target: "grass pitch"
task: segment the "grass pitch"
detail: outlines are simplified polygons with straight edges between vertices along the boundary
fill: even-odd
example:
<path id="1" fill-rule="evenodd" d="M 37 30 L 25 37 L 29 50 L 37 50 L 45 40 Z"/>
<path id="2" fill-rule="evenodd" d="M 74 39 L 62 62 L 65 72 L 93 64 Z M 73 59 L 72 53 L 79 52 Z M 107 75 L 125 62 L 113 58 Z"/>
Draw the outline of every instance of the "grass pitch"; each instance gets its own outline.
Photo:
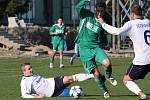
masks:
<path id="1" fill-rule="evenodd" d="M 54 68 L 52 69 L 48 69 L 49 61 L 47 58 L 16 58 L 14 59 L 10 58 L 6 58 L 2 59 L 1 57 L 0 62 L 0 100 L 25 100 L 20 97 L 21 96 L 20 91 L 20 83 L 21 75 L 20 68 L 20 64 L 26 62 L 30 62 L 32 65 L 34 71 L 41 75 L 45 77 L 50 77 L 64 75 L 71 75 L 77 73 L 84 72 L 82 64 L 80 60 L 76 60 L 73 65 L 70 65 L 69 63 L 69 59 L 65 59 L 64 63 L 65 67 L 66 68 L 60 69 L 59 66 L 59 60 L 55 60 Z M 113 77 L 114 75 L 118 82 L 118 84 L 115 88 L 106 81 L 107 86 L 111 94 L 110 98 L 107 100 L 138 100 L 138 97 L 136 96 L 125 87 L 122 82 L 122 78 L 127 68 L 131 62 L 133 60 L 130 58 L 111 58 L 113 70 Z M 84 94 L 85 95 L 81 97 L 80 100 L 104 100 L 103 95 L 103 93 L 99 90 L 97 85 L 93 78 L 92 80 L 88 80 L 83 82 L 77 82 L 71 85 L 79 85 L 83 88 Z M 142 80 L 136 81 L 143 90 L 148 94 L 150 94 L 150 76 L 149 74 L 144 78 L 146 79 Z M 52 97 L 54 98 L 50 98 L 38 99 L 39 100 L 72 100 L 72 98 L 70 97 Z"/>

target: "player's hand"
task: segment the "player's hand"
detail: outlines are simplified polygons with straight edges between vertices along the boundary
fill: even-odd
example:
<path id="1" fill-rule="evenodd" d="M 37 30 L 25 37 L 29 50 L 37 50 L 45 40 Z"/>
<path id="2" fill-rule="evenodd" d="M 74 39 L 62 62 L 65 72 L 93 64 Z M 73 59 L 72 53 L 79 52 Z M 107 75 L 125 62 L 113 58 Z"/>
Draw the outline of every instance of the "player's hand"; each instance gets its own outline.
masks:
<path id="1" fill-rule="evenodd" d="M 38 94 L 34 95 L 34 98 L 44 98 L 46 96 L 43 94 Z"/>
<path id="2" fill-rule="evenodd" d="M 100 18 L 96 18 L 96 21 L 101 24 L 106 22 L 102 19 L 104 18 L 98 17 Z"/>
<path id="3" fill-rule="evenodd" d="M 59 32 L 54 32 L 55 35 L 59 34 L 57 33 Z"/>
<path id="4" fill-rule="evenodd" d="M 52 33 L 55 35 L 60 34 L 56 31 Z"/>
<path id="5" fill-rule="evenodd" d="M 55 33 L 56 31 L 56 35 L 59 34 L 60 34 L 56 29 Z"/>

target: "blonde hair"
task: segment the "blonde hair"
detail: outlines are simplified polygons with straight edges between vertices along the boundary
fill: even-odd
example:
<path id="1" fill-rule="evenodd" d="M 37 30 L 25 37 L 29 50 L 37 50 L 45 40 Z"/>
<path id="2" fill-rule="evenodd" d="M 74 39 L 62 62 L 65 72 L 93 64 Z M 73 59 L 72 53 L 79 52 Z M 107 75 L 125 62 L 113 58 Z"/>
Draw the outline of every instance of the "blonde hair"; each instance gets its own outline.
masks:
<path id="1" fill-rule="evenodd" d="M 30 65 L 32 64 L 28 63 L 24 63 L 22 64 L 21 65 L 21 72 L 23 72 L 25 67 L 25 66 Z"/>

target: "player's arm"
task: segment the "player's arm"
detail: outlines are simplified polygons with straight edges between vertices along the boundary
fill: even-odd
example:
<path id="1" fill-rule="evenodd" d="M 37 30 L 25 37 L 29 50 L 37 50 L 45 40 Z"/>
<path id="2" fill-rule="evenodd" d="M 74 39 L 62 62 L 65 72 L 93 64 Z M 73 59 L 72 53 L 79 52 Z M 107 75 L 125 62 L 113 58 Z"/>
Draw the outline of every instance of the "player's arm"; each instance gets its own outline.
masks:
<path id="1" fill-rule="evenodd" d="M 28 94 L 25 94 L 21 97 L 24 98 L 43 98 L 45 96 L 42 94 L 30 94 L 32 95 Z"/>
<path id="2" fill-rule="evenodd" d="M 119 35 L 120 33 L 120 29 L 109 25 L 105 23 L 103 23 L 102 26 L 104 29 L 105 30 L 109 33 L 115 35 Z"/>
<path id="3" fill-rule="evenodd" d="M 33 98 L 41 98 L 46 97 L 42 94 L 35 94 L 34 93 Z"/>
<path id="4" fill-rule="evenodd" d="M 76 10 L 78 14 L 82 17 L 86 12 L 88 10 L 84 9 L 84 6 L 91 0 L 80 0 L 80 1 L 76 6 Z"/>
<path id="5" fill-rule="evenodd" d="M 50 28 L 49 33 L 51 35 L 57 35 L 58 33 L 56 30 L 55 25 L 54 25 Z"/>
<path id="6" fill-rule="evenodd" d="M 43 98 L 45 96 L 42 94 L 31 94 L 31 91 L 30 93 L 31 89 L 31 85 L 30 87 L 29 84 L 27 85 L 24 80 L 21 82 L 21 92 L 22 98 Z"/>
<path id="7" fill-rule="evenodd" d="M 122 27 L 119 28 L 106 24 L 102 18 L 97 19 L 97 20 L 100 24 L 101 22 L 101 24 L 104 29 L 105 30 L 109 33 L 115 35 L 124 34 L 128 33 L 128 32 L 131 28 L 131 22 L 129 22 L 125 23 Z"/>
<path id="8" fill-rule="evenodd" d="M 20 86 L 21 84 L 21 92 L 22 98 L 32 98 L 34 97 L 30 94 L 31 88 L 32 87 L 26 87 L 25 80 L 22 80 Z"/>

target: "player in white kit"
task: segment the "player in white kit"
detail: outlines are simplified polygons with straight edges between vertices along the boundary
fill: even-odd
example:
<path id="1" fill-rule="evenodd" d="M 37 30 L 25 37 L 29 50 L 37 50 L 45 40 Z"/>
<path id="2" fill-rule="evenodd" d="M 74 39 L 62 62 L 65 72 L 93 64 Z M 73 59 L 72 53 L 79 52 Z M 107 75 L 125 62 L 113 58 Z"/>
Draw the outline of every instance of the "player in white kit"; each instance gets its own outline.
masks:
<path id="1" fill-rule="evenodd" d="M 85 74 L 83 73 L 77 74 L 70 76 L 64 76 L 49 78 L 45 78 L 33 72 L 30 63 L 25 63 L 21 65 L 21 69 L 23 76 L 21 80 L 21 90 L 22 98 L 40 98 L 47 97 L 64 96 L 69 96 L 69 93 L 70 89 L 66 87 L 69 86 L 72 82 L 77 81 L 82 81 L 87 80 L 91 78 L 94 78 L 94 75 L 92 74 Z"/>
<path id="2" fill-rule="evenodd" d="M 141 7 L 135 4 L 135 5 L 132 6 L 131 11 L 131 15 L 133 19 L 133 20 L 126 22 L 121 28 L 117 28 L 109 25 L 105 23 L 103 19 L 101 18 L 97 19 L 98 22 L 101 23 L 102 27 L 109 33 L 116 35 L 122 35 L 129 36 L 133 43 L 134 51 L 135 55 L 134 59 L 132 63 L 129 67 L 125 75 L 124 76 L 123 81 L 126 87 L 135 94 L 140 96 L 140 100 L 149 100 L 147 96 L 145 94 L 134 81 L 134 80 L 143 79 L 145 79 L 144 78 L 149 71 L 150 73 L 150 20 L 148 19 L 142 19 L 142 11 Z"/>

